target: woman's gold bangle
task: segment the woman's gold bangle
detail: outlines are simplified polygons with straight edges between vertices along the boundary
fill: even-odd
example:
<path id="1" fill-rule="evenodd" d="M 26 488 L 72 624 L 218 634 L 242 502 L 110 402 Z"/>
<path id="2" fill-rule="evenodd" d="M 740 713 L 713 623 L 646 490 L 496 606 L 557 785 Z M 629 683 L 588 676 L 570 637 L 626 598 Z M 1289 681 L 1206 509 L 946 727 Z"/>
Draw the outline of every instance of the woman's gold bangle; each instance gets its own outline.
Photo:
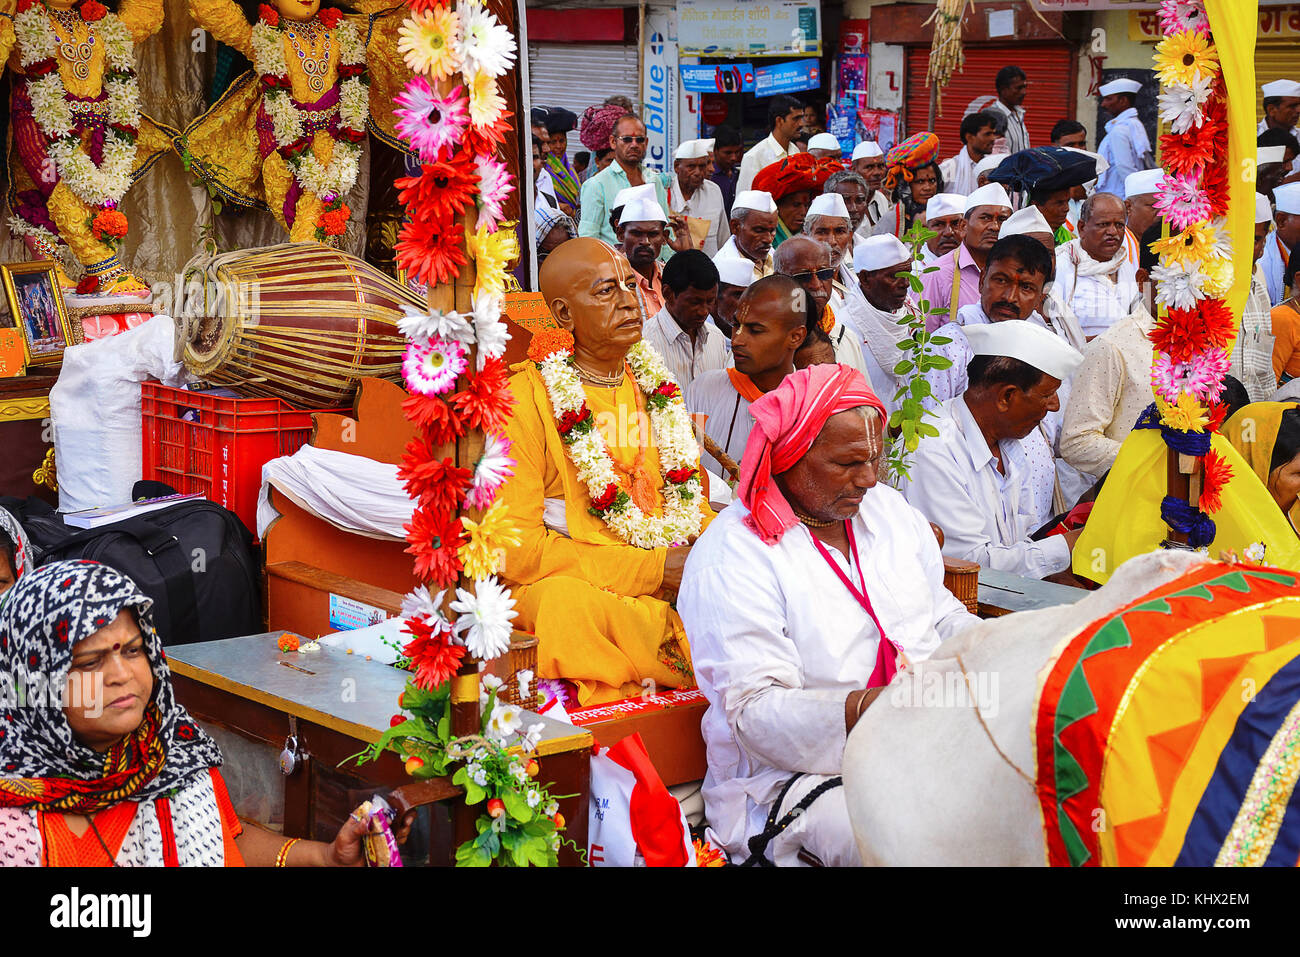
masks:
<path id="1" fill-rule="evenodd" d="M 286 867 L 288 854 L 293 845 L 299 842 L 300 839 L 294 838 L 285 841 L 279 850 L 276 857 L 274 867 Z"/>

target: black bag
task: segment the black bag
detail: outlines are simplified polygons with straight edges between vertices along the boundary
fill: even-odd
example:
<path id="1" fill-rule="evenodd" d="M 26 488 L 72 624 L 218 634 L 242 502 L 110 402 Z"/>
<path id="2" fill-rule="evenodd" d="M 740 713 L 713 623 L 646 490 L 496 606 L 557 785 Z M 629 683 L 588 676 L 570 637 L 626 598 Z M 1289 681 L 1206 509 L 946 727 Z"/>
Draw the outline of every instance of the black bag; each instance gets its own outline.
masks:
<path id="1" fill-rule="evenodd" d="M 154 602 L 154 622 L 165 646 L 254 634 L 262 632 L 259 578 L 250 533 L 233 513 L 210 501 L 192 500 L 94 529 L 78 530 L 65 525 L 56 512 L 43 513 L 38 507 L 9 508 L 17 514 L 40 556 L 35 560 L 41 565 L 63 560 L 87 559 L 108 565 L 129 576 Z"/>

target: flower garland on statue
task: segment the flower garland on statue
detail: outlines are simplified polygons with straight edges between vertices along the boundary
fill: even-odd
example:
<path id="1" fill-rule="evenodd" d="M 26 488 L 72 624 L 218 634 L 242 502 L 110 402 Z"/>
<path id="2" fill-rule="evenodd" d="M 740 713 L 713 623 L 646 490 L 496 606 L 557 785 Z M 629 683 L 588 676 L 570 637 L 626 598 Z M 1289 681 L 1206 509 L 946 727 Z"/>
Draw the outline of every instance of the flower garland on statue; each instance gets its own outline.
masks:
<path id="1" fill-rule="evenodd" d="M 102 42 L 106 61 L 103 82 L 106 129 L 101 162 L 97 165 L 83 147 L 70 96 L 59 71 L 58 38 L 45 6 L 32 0 L 21 0 L 12 22 L 36 126 L 49 142 L 47 152 L 61 180 L 79 200 L 96 210 L 89 224 L 97 237 L 114 247 L 126 231 L 126 219 L 116 208 L 131 185 L 136 153 L 135 139 L 141 122 L 139 86 L 134 67 L 134 45 L 130 32 L 120 19 L 95 0 L 84 0 L 77 11 L 84 22 L 93 25 L 93 36 Z"/>
<path id="2" fill-rule="evenodd" d="M 446 283 L 472 260 L 476 270 L 472 312 L 407 309 L 398 326 L 409 341 L 402 366 L 409 396 L 403 407 L 419 433 L 407 446 L 398 474 L 417 506 L 406 530 L 417 577 L 426 583 L 407 595 L 401 612 L 412 640 L 403 648 L 415 675 L 398 702 L 405 713 L 364 755 L 374 759 L 386 748 L 402 753 L 412 777 L 443 776 L 459 763 L 451 781 L 465 790 L 467 804 L 484 806 L 475 837 L 457 848 L 458 865 L 555 865 L 564 822 L 555 796 L 535 780 L 541 766 L 533 756 L 540 740 L 541 723 L 521 730 L 523 710 L 499 701 L 500 679 L 482 676 L 481 735 L 450 738 L 450 683 L 468 656 L 485 661 L 509 652 L 515 601 L 498 579 L 502 551 L 521 542 L 497 494 L 515 466 L 505 429 L 513 406 L 503 356 L 509 335 L 502 314 L 507 265 L 520 254 L 512 223 L 503 222 L 502 205 L 513 189 L 512 178 L 492 155 L 510 132 L 495 78 L 509 68 L 516 48 L 509 31 L 476 0 L 451 8 L 425 3 L 402 24 L 399 47 L 415 75 L 396 99 L 397 130 L 423 162 L 419 175 L 396 180 L 409 216 L 397 243 L 397 263 L 419 282 Z M 437 452 L 479 428 L 484 432 L 483 450 L 471 469 Z M 532 701 L 537 693 L 530 672 L 516 675 L 520 700 Z M 478 213 L 474 230 L 457 220 L 473 209 Z M 473 580 L 473 588 L 455 587 L 461 572 Z M 464 508 L 483 510 L 479 520 L 460 513 Z M 448 82 L 460 70 L 464 85 Z"/>
<path id="3" fill-rule="evenodd" d="M 651 432 L 659 453 L 665 480 L 663 489 L 664 507 L 662 516 L 647 515 L 620 486 L 611 455 L 588 406 L 573 357 L 573 337 L 564 330 L 540 330 L 534 337 L 528 353 L 542 377 L 565 450 L 592 499 L 591 512 L 602 519 L 614 534 L 627 543 L 642 548 L 659 548 L 692 541 L 698 536 L 701 524 L 698 448 L 679 388 L 656 351 L 643 340 L 631 348 L 627 358 L 631 373 L 648 406 Z"/>
<path id="4" fill-rule="evenodd" d="M 366 68 L 366 48 L 355 26 L 333 8 L 321 9 L 318 19 L 339 46 L 338 81 L 338 131 L 329 165 L 322 164 L 311 149 L 312 136 L 307 132 L 306 119 L 312 115 L 293 100 L 284 49 L 284 26 L 276 9 L 264 4 L 259 7 L 259 20 L 252 28 L 253 65 L 263 85 L 263 108 L 270 119 L 277 150 L 291 169 L 298 186 L 322 199 L 323 207 L 315 232 L 318 240 L 344 233 L 350 212 L 342 200 L 357 181 L 369 114 L 369 80 Z"/>
<path id="5" fill-rule="evenodd" d="M 1161 515 L 1173 530 L 1187 534 L 1192 547 L 1203 548 L 1213 540 L 1216 528 L 1209 514 L 1220 510 L 1222 489 L 1232 476 L 1231 468 L 1210 448 L 1210 433 L 1218 429 L 1226 410 L 1220 400 L 1230 363 L 1226 349 L 1236 333 L 1236 321 L 1223 299 L 1232 284 L 1232 245 L 1223 220 L 1228 204 L 1226 98 L 1208 19 L 1200 0 L 1163 0 L 1159 13 L 1164 35 L 1153 54 L 1162 89 L 1158 99 L 1160 116 L 1171 128 L 1160 139 L 1167 172 L 1158 189 L 1154 205 L 1174 233 L 1151 246 L 1160 259 L 1152 271 L 1157 303 L 1165 308 L 1150 337 L 1156 351 L 1151 380 L 1156 401 L 1144 416 L 1149 427 L 1159 426 L 1170 449 L 1199 459 L 1204 484 L 1196 504 L 1165 496 Z"/>

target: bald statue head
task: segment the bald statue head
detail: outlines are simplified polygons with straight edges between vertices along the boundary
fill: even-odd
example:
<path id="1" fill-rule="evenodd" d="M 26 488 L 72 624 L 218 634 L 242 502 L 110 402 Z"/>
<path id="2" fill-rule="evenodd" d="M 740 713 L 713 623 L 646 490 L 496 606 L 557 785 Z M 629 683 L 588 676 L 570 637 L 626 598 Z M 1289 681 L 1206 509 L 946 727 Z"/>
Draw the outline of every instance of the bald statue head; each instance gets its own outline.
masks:
<path id="1" fill-rule="evenodd" d="M 539 270 L 539 288 L 547 305 L 560 327 L 569 331 L 575 338 L 575 356 L 581 359 L 584 355 L 601 360 L 601 364 L 620 362 L 630 348 L 641 339 L 641 311 L 637 295 L 637 279 L 627 258 L 604 242 L 595 238 L 583 237 L 566 242 L 549 255 Z"/>

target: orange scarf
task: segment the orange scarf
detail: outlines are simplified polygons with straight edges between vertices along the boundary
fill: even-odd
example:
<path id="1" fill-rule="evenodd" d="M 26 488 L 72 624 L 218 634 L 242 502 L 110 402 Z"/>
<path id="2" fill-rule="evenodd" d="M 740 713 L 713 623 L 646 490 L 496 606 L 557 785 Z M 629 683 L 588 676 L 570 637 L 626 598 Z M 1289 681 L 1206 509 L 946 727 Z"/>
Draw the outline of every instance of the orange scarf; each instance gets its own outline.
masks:
<path id="1" fill-rule="evenodd" d="M 764 393 L 752 381 L 747 375 L 729 367 L 726 371 L 733 386 L 739 394 L 751 403 L 760 398 Z"/>

